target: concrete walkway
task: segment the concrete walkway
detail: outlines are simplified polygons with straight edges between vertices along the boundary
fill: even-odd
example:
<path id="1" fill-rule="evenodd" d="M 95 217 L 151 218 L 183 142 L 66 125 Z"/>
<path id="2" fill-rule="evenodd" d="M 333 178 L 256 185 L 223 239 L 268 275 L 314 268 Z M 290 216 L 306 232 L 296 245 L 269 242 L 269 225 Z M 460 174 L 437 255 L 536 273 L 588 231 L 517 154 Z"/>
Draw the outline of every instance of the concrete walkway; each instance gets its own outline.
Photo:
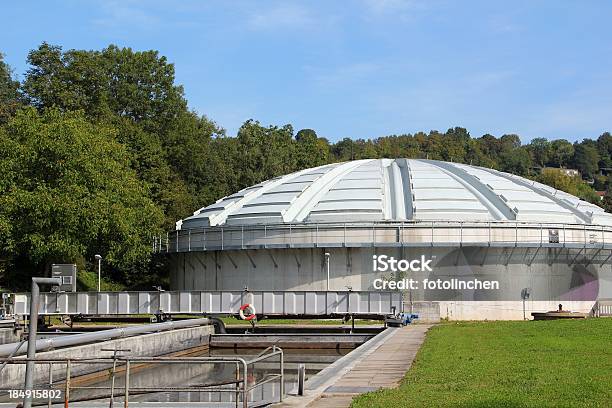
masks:
<path id="1" fill-rule="evenodd" d="M 336 408 L 349 407 L 354 396 L 359 394 L 376 390 L 382 388 L 393 388 L 397 386 L 413 362 L 417 352 L 423 342 L 427 331 L 432 325 L 411 325 L 398 329 L 388 329 L 393 331 L 382 338 L 369 350 L 361 355 L 346 369 L 339 369 L 336 375 L 330 378 L 314 390 L 310 390 L 304 397 L 289 397 L 286 402 L 277 406 L 285 407 Z M 376 338 L 370 341 L 376 342 Z"/>

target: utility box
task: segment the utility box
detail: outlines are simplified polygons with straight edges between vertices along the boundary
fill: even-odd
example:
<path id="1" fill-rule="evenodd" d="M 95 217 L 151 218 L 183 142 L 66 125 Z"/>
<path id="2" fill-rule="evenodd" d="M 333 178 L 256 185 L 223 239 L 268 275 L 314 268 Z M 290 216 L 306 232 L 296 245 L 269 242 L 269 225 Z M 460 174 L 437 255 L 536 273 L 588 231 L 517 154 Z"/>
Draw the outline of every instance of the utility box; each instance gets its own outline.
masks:
<path id="1" fill-rule="evenodd" d="M 52 277 L 58 277 L 61 279 L 61 283 L 59 287 L 59 292 L 76 292 L 76 277 L 77 269 L 76 264 L 53 264 L 51 270 L 52 268 Z"/>

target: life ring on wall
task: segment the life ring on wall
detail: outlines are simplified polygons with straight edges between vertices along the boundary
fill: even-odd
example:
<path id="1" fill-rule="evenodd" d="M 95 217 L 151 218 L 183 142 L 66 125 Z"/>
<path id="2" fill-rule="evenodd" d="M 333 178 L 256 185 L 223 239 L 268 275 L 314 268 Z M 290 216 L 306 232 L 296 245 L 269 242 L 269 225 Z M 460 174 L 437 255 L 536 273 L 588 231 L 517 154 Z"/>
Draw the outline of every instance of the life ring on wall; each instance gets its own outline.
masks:
<path id="1" fill-rule="evenodd" d="M 256 316 L 256 311 L 253 305 L 249 304 L 250 303 L 245 303 L 240 307 L 239 314 L 241 318 L 241 319 L 249 321 L 255 318 Z M 245 310 L 248 310 L 249 315 L 245 315 Z"/>

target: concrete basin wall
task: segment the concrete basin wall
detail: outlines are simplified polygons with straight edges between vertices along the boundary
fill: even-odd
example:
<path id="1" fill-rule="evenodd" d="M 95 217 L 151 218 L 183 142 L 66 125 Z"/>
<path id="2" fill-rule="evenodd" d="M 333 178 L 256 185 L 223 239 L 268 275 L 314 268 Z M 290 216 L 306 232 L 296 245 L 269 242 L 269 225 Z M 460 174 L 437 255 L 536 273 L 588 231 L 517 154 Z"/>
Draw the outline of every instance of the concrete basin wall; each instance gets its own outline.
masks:
<path id="1" fill-rule="evenodd" d="M 19 341 L 19 337 L 12 328 L 0 328 L 0 344 L 5 344 L 17 342 Z"/>
<path id="2" fill-rule="evenodd" d="M 111 357 L 113 353 L 102 349 L 129 349 L 132 351 L 120 353 L 123 355 L 149 357 L 167 354 L 203 345 L 209 345 L 209 335 L 214 333 L 214 326 L 198 326 L 111 340 L 90 344 L 37 353 L 36 359 L 75 358 L 94 358 Z M 8 364 L 0 374 L 0 384 L 18 389 L 23 387 L 25 376 L 25 364 Z M 92 372 L 107 368 L 99 364 L 94 366 L 73 362 L 71 366 L 71 375 L 75 376 Z M 48 383 L 49 373 L 49 364 L 36 364 L 35 378 L 34 383 Z M 64 380 L 66 369 L 66 364 L 54 364 L 52 371 L 54 382 Z M 23 355 L 14 359 L 24 359 Z"/>

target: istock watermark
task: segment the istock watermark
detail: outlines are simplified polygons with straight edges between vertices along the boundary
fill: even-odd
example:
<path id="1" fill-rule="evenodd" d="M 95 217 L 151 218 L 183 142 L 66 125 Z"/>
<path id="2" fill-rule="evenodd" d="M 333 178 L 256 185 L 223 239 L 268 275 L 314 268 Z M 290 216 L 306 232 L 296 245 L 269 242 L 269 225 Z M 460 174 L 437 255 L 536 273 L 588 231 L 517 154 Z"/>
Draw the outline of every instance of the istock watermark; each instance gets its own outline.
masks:
<path id="1" fill-rule="evenodd" d="M 397 290 L 395 289 L 404 290 L 408 289 L 415 290 L 419 289 L 430 290 L 500 290 L 499 280 L 481 280 L 476 278 L 467 280 L 454 278 L 446 279 L 424 279 L 420 280 L 414 279 L 387 280 L 382 278 L 378 278 L 373 281 L 373 287 L 378 290 Z"/>
<path id="2" fill-rule="evenodd" d="M 389 271 L 394 272 L 406 272 L 410 271 L 415 272 L 431 272 L 433 271 L 430 265 L 433 260 L 425 258 L 425 255 L 421 255 L 420 259 L 414 259 L 410 260 L 402 259 L 397 259 L 393 256 L 381 255 L 373 255 L 373 271 L 380 272 L 385 272 Z"/>

